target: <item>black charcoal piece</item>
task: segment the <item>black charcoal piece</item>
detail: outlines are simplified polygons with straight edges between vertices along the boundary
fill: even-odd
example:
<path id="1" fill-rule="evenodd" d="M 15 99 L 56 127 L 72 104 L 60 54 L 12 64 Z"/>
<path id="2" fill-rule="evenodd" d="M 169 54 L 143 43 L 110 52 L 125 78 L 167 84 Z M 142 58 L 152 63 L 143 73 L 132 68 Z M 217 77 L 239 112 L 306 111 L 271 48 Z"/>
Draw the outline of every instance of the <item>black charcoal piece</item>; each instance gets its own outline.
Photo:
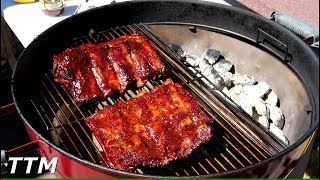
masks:
<path id="1" fill-rule="evenodd" d="M 185 55 L 185 54 L 181 47 L 175 44 L 170 44 L 172 43 L 168 44 L 168 47 L 179 55 L 179 56 L 184 57 Z"/>
<path id="2" fill-rule="evenodd" d="M 203 55 L 202 58 L 208 61 L 210 65 L 211 64 L 214 64 L 218 59 L 220 55 L 220 51 L 215 49 L 207 49 Z"/>

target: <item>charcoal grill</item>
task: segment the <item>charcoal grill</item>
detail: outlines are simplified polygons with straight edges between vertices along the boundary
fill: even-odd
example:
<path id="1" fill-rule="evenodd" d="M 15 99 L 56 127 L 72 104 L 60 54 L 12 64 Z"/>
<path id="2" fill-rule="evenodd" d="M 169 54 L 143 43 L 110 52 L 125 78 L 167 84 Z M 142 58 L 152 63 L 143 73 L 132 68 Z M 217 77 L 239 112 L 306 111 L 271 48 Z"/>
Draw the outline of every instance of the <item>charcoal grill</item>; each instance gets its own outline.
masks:
<path id="1" fill-rule="evenodd" d="M 184 2 L 180 1 L 148 2 L 141 1 L 121 3 L 103 7 L 74 16 L 54 26 L 35 39 L 26 49 L 20 58 L 14 72 L 12 90 L 16 106 L 24 121 L 30 136 L 34 140 L 41 140 L 39 153 L 50 158 L 59 156 L 57 172 L 62 177 L 96 177 L 115 176 L 138 177 L 171 176 L 195 176 L 199 177 L 228 176 L 286 176 L 291 170 L 310 142 L 319 121 L 318 108 L 318 90 L 319 80 L 315 78 L 319 70 L 319 65 L 317 59 L 311 50 L 297 37 L 285 29 L 255 14 L 234 8 L 208 3 Z M 281 83 L 293 89 L 288 95 L 294 95 L 293 102 L 284 100 L 282 105 L 295 106 L 284 111 L 288 123 L 285 128 L 296 127 L 302 127 L 300 133 L 286 133 L 292 145 L 282 149 L 272 135 L 258 125 L 247 120 L 245 128 L 242 124 L 236 126 L 231 119 L 224 119 L 217 115 L 220 111 L 210 111 L 205 98 L 195 92 L 209 90 L 196 79 L 189 79 L 185 77 L 184 85 L 192 94 L 206 112 L 217 120 L 210 124 L 214 131 L 214 136 L 206 143 L 197 148 L 185 159 L 176 160 L 163 167 L 140 167 L 134 172 L 119 171 L 100 165 L 99 159 L 101 149 L 84 123 L 84 119 L 105 106 L 119 101 L 134 98 L 142 89 L 150 91 L 153 87 L 162 83 L 163 79 L 155 81 L 149 81 L 145 87 L 127 91 L 124 95 L 111 97 L 103 101 L 95 101 L 87 103 L 77 104 L 73 101 L 68 91 L 53 80 L 53 76 L 51 72 L 53 55 L 62 51 L 68 47 L 76 46 L 86 43 L 96 43 L 116 38 L 122 35 L 133 33 L 133 26 L 126 25 L 141 22 L 147 24 L 151 31 L 167 43 L 177 43 L 190 52 L 199 53 L 203 48 L 207 48 L 209 41 L 200 38 L 207 38 L 218 37 L 218 43 L 220 38 L 235 39 L 230 41 L 236 43 L 241 42 L 241 49 L 245 46 L 253 48 L 251 52 L 258 56 L 262 53 L 267 54 L 271 60 L 252 60 L 250 66 L 239 58 L 234 58 L 234 62 L 242 71 L 254 74 L 270 83 L 273 88 L 280 92 L 281 102 L 288 92 Z M 255 65 L 267 65 L 283 72 L 285 76 L 277 78 L 279 83 L 267 71 L 261 73 Z M 168 74 L 176 80 L 181 80 L 180 74 L 171 66 Z M 192 40 L 201 42 L 190 42 L 188 47 L 183 41 L 188 40 L 185 35 L 190 36 Z M 109 18 L 121 11 L 125 17 Z M 221 49 L 226 48 L 230 43 L 222 43 Z M 106 19 L 106 23 L 100 23 L 97 19 Z M 172 54 L 164 52 L 162 48 L 163 56 Z M 303 69 L 309 67 L 309 74 Z M 213 90 L 204 94 L 214 94 Z M 173 57 L 164 57 L 165 61 Z M 200 90 L 191 90 L 197 86 Z M 306 122 L 300 122 L 296 119 L 302 119 Z M 260 141 L 263 136 L 266 141 Z M 189 73 L 184 72 L 182 77 Z M 230 117 L 236 117 L 231 113 Z M 156 48 L 160 45 L 154 44 Z M 38 67 L 32 66 L 36 63 Z"/>

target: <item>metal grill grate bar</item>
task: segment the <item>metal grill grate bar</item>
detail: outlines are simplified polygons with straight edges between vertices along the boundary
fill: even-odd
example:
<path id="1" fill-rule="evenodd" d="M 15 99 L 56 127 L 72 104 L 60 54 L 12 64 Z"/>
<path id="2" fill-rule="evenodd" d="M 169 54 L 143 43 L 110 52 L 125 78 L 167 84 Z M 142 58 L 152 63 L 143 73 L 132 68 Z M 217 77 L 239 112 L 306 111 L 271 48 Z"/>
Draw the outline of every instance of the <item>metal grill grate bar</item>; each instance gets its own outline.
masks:
<path id="1" fill-rule="evenodd" d="M 106 162 L 104 155 L 103 157 L 96 145 L 92 140 L 92 136 L 91 138 L 88 133 L 84 128 L 77 117 L 71 109 L 69 105 L 59 91 L 47 74 L 46 77 L 63 102 L 64 104 L 68 109 L 71 114 L 75 119 L 81 129 L 90 142 L 94 147 L 96 152 L 97 152 L 99 157 L 100 157 L 105 164 Z M 87 146 L 79 136 L 77 132 L 75 130 L 76 135 L 79 139 L 81 143 L 88 153 L 89 153 L 90 157 L 90 158 L 94 159 L 92 154 L 89 150 Z M 67 93 L 68 96 L 73 104 L 79 111 L 81 115 L 82 115 L 84 119 L 85 117 L 82 112 L 83 111 L 80 111 L 78 106 L 76 105 L 74 101 L 71 97 L 69 93 Z M 71 124 L 71 122 L 67 116 L 65 116 L 65 112 L 61 109 L 67 121 Z M 70 127 L 74 130 L 73 126 L 71 125 Z M 53 96 L 54 101 L 57 102 L 54 98 Z M 65 92 L 67 91 L 63 88 Z M 46 88 L 48 91 L 47 87 Z M 96 162 L 95 160 L 94 162 Z"/>
<path id="2" fill-rule="evenodd" d="M 61 107 L 55 97 L 56 96 L 53 96 L 51 91 L 50 91 L 48 87 L 44 82 L 43 84 L 44 86 L 47 91 L 52 99 L 55 103 L 57 107 L 58 107 L 60 112 L 62 113 L 64 117 L 70 125 L 70 126 L 72 130 L 87 152 L 90 157 L 92 161 L 96 163 L 96 161 L 91 152 L 89 151 L 88 147 L 84 144 L 83 140 L 79 135 L 77 131 L 75 129 L 73 125 L 71 125 L 71 122 L 68 117 L 66 113 Z M 51 84 L 58 94 L 63 101 L 66 107 L 70 106 L 65 102 L 65 101 L 61 95 L 57 90 L 53 84 Z M 48 78 L 50 83 L 52 83 L 50 79 Z M 71 113 L 71 109 L 69 109 L 70 111 Z"/>
<path id="3" fill-rule="evenodd" d="M 46 74 L 42 83 L 44 91 L 40 92 L 41 100 L 33 100 L 32 103 L 41 120 L 49 127 L 50 131 L 54 132 L 66 151 L 77 154 L 80 158 L 89 160 L 95 163 L 99 164 L 99 159 L 107 163 L 105 158 L 100 151 L 98 143 L 93 141 L 92 134 L 85 124 L 84 119 L 92 114 L 96 111 L 119 101 L 125 101 L 136 97 L 137 94 L 143 90 L 150 91 L 156 86 L 162 84 L 163 80 L 150 81 L 143 87 L 126 91 L 123 95 L 116 97 L 110 97 L 103 101 L 95 101 L 88 103 L 76 104 L 70 93 L 65 88 L 54 82 L 52 74 Z M 186 159 L 173 161 L 169 165 L 162 167 L 142 167 L 134 173 L 153 175 L 188 176 L 196 176 L 204 174 L 210 174 L 237 169 L 266 159 L 271 156 L 245 136 L 226 119 L 222 113 L 205 110 L 209 107 L 200 102 L 204 100 L 198 97 L 199 105 L 212 117 L 217 120 L 209 124 L 214 130 L 214 135 L 210 140 L 193 151 Z M 88 43 L 98 43 L 117 38 L 121 36 L 126 35 L 141 33 L 136 27 L 128 26 L 112 29 L 108 31 L 97 33 L 92 33 L 91 35 L 73 40 L 73 46 L 77 46 Z M 198 83 L 201 88 L 205 88 L 200 83 L 198 77 L 194 79 L 183 81 L 184 87 L 195 96 L 200 96 L 194 92 L 194 83 Z M 171 78 L 180 79 L 183 76 L 172 69 L 169 70 Z M 162 58 L 168 58 L 160 48 L 155 45 L 155 49 L 162 54 Z M 61 117 L 57 116 L 57 112 L 61 113 Z M 77 146 L 77 141 L 82 146 Z M 218 99 L 216 104 L 219 105 Z M 64 139 L 64 134 L 67 138 Z"/>
<path id="4" fill-rule="evenodd" d="M 76 151 L 81 158 L 83 158 L 83 157 L 79 150 L 73 141 L 70 134 L 69 133 L 64 126 L 60 118 L 61 117 L 58 117 L 50 103 L 48 101 L 45 95 L 44 96 L 42 92 L 40 92 L 41 95 L 43 99 L 51 111 L 58 123 L 61 127 L 69 140 Z M 56 129 L 55 128 L 55 127 L 52 122 L 51 125 L 52 123 L 52 128 Z M 61 136 L 59 134 L 61 133 L 58 133 L 57 136 Z"/>
<path id="5" fill-rule="evenodd" d="M 40 112 L 33 100 L 31 100 L 31 102 L 34 107 L 38 113 L 40 117 L 43 121 L 44 123 L 45 121 L 42 115 L 43 113 L 44 115 L 49 123 L 50 123 L 51 127 L 50 129 L 49 128 L 49 126 L 47 130 L 51 130 L 53 130 L 56 134 L 59 140 L 63 146 L 65 150 L 69 151 L 69 150 L 65 144 L 65 143 L 62 139 L 58 132 L 57 127 L 53 125 L 46 112 L 45 114 L 45 112 L 41 105 L 40 106 L 41 111 Z M 80 155 L 81 157 L 81 154 Z"/>

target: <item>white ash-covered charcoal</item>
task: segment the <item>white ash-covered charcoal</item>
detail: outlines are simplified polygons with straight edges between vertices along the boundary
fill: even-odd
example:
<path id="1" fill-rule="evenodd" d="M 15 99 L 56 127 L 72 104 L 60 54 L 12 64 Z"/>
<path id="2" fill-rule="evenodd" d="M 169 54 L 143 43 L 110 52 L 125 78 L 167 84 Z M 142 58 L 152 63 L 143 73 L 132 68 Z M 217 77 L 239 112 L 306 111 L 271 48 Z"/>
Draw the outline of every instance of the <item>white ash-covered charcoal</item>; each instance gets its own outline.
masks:
<path id="1" fill-rule="evenodd" d="M 270 105 L 277 106 L 278 102 L 278 97 L 274 91 L 272 90 L 267 94 L 265 96 L 265 103 Z"/>
<path id="2" fill-rule="evenodd" d="M 219 73 L 219 74 L 223 79 L 226 87 L 229 87 L 227 88 L 231 87 L 232 84 L 233 74 L 229 72 L 222 72 L 224 73 Z"/>
<path id="3" fill-rule="evenodd" d="M 258 114 L 262 116 L 270 117 L 269 116 L 269 112 L 263 100 L 264 99 L 258 98 L 254 98 L 253 101 L 253 105 L 257 113 Z"/>
<path id="4" fill-rule="evenodd" d="M 204 70 L 207 66 L 211 66 L 208 62 L 207 60 L 200 58 L 198 59 L 200 59 L 199 63 L 198 67 L 199 65 L 200 71 L 204 71 Z"/>
<path id="5" fill-rule="evenodd" d="M 202 74 L 205 76 L 208 76 L 212 74 L 217 74 L 219 73 L 215 70 L 214 69 L 211 65 L 207 65 L 209 66 L 204 67 L 206 68 L 200 69 Z"/>
<path id="6" fill-rule="evenodd" d="M 267 103 L 267 107 L 269 110 L 269 115 L 270 119 L 274 125 L 278 127 L 280 129 L 282 129 L 284 125 L 284 124 L 285 121 L 284 116 L 281 111 L 278 107 L 273 105 L 268 105 Z"/>
<path id="7" fill-rule="evenodd" d="M 211 88 L 219 90 L 229 97 L 243 109 L 246 113 L 263 126 L 267 128 L 287 144 L 289 144 L 288 140 L 281 129 L 283 128 L 285 121 L 284 116 L 279 108 L 277 107 L 279 100 L 276 94 L 266 82 L 257 82 L 253 76 L 247 75 L 240 75 L 235 70 L 235 75 L 229 71 L 234 67 L 231 62 L 224 59 L 220 59 L 220 51 L 209 49 L 200 57 L 186 53 L 185 54 L 186 60 L 192 67 L 187 67 L 198 77 L 204 76 L 208 79 L 202 78 L 200 79 Z"/>
<path id="8" fill-rule="evenodd" d="M 257 97 L 263 98 L 265 94 L 267 94 L 270 90 L 270 86 L 265 82 L 257 82 L 259 83 L 255 85 L 256 89 L 257 92 L 255 93 L 259 96 Z"/>
<path id="9" fill-rule="evenodd" d="M 270 125 L 270 123 L 267 117 L 265 116 L 259 116 L 257 120 L 258 122 L 259 123 L 268 129 L 269 129 Z"/>
<path id="10" fill-rule="evenodd" d="M 217 73 L 215 74 L 211 74 L 207 76 L 206 76 L 209 81 L 214 85 L 215 89 L 222 90 L 224 86 L 224 82 L 221 76 Z"/>
<path id="11" fill-rule="evenodd" d="M 197 75 L 196 73 L 197 77 L 203 77 L 203 76 L 200 72 L 200 68 L 198 67 L 190 67 L 188 68 L 192 68 L 196 70 L 197 70 Z"/>
<path id="12" fill-rule="evenodd" d="M 258 82 L 258 84 L 254 85 L 244 85 L 243 88 L 244 93 L 252 96 L 255 97 L 263 98 L 265 95 L 266 94 L 270 91 L 270 87 L 267 83 L 263 82 Z"/>
<path id="13" fill-rule="evenodd" d="M 252 99 L 250 99 L 250 97 L 243 93 L 241 93 L 237 95 L 236 94 L 234 95 L 230 94 L 232 100 L 236 103 L 245 111 L 251 116 L 253 116 L 253 110 Z M 230 90 L 229 92 L 231 93 Z"/>
<path id="14" fill-rule="evenodd" d="M 253 116 L 253 111 L 254 113 L 252 106 L 251 106 L 247 104 L 240 104 L 239 102 L 235 102 L 239 105 L 240 105 L 240 106 L 248 115 Z"/>
<path id="15" fill-rule="evenodd" d="M 207 62 L 212 65 L 213 64 L 218 60 L 220 55 L 220 51 L 215 49 L 207 49 L 202 56 L 202 59 L 207 60 L 205 61 L 209 61 Z"/>
<path id="16" fill-rule="evenodd" d="M 232 79 L 232 84 L 236 78 L 239 76 L 240 76 L 242 75 L 237 72 L 235 72 L 231 74 L 233 75 L 231 81 Z M 235 84 L 233 84 L 233 85 L 234 85 Z"/>
<path id="17" fill-rule="evenodd" d="M 227 87 L 224 87 L 222 90 L 222 91 L 226 96 L 230 97 L 230 93 Z"/>
<path id="18" fill-rule="evenodd" d="M 243 87 L 241 85 L 237 85 L 229 89 L 229 91 L 231 99 L 235 99 L 236 98 L 242 93 L 243 93 Z"/>
<path id="19" fill-rule="evenodd" d="M 235 75 L 233 82 L 234 85 L 252 85 L 256 84 L 257 80 L 256 82 L 255 78 L 249 75 Z"/>
<path id="20" fill-rule="evenodd" d="M 195 55 L 186 55 L 186 62 L 187 62 L 192 66 L 198 66 L 196 63 L 196 61 L 199 57 Z"/>
<path id="21" fill-rule="evenodd" d="M 203 75 L 203 73 L 207 68 L 211 68 L 212 66 L 210 64 L 206 64 L 200 67 L 200 71 Z"/>
<path id="22" fill-rule="evenodd" d="M 248 105 L 252 106 L 251 103 L 247 103 L 245 99 L 248 97 L 246 95 L 242 93 L 241 88 L 242 87 L 234 87 L 230 89 L 229 92 L 232 100 L 236 102 L 237 104 L 241 106 L 244 105 Z"/>
<path id="23" fill-rule="evenodd" d="M 271 122 L 269 128 L 272 133 L 273 133 L 280 139 L 285 143 L 288 145 L 289 145 L 289 141 L 287 137 L 285 136 L 284 132 L 272 123 Z"/>
<path id="24" fill-rule="evenodd" d="M 253 115 L 253 111 L 252 106 L 249 106 L 245 105 L 240 107 L 249 115 L 252 116 Z"/>
<path id="25" fill-rule="evenodd" d="M 221 73 L 228 72 L 232 69 L 233 65 L 230 61 L 223 59 L 220 60 L 213 65 L 214 69 Z"/>
<path id="26" fill-rule="evenodd" d="M 243 93 L 249 95 L 251 95 L 253 97 L 259 97 L 256 93 L 255 86 L 253 85 L 246 85 L 242 86 L 243 88 Z"/>
<path id="27" fill-rule="evenodd" d="M 181 47 L 175 44 L 170 44 L 172 43 L 168 44 L 168 47 L 179 55 L 179 56 L 184 57 L 185 57 L 187 53 L 183 51 Z"/>
<path id="28" fill-rule="evenodd" d="M 199 68 L 200 63 L 202 60 L 206 63 L 207 62 L 200 57 L 198 57 L 195 62 L 195 66 L 198 66 Z"/>
<path id="29" fill-rule="evenodd" d="M 240 95 L 241 96 L 238 96 L 234 98 L 231 99 L 244 110 L 248 115 L 253 116 L 253 108 L 251 104 L 252 103 L 247 103 L 246 98 L 245 100 L 244 96 Z"/>

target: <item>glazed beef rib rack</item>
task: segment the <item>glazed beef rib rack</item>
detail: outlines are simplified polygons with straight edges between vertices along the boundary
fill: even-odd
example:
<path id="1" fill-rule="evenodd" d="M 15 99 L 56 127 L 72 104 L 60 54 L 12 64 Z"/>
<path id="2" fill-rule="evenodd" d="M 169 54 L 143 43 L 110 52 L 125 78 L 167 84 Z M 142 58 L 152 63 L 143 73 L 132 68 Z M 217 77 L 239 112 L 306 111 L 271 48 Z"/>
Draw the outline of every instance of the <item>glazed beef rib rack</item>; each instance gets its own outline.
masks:
<path id="1" fill-rule="evenodd" d="M 176 176 L 193 176 L 209 174 L 233 170 L 251 165 L 267 159 L 283 150 L 287 147 L 271 133 L 267 130 L 255 123 L 240 107 L 236 105 L 219 91 L 210 89 L 188 70 L 181 58 L 170 49 L 158 38 L 143 25 L 129 25 L 101 32 L 91 33 L 87 36 L 74 39 L 71 46 L 75 47 L 90 43 L 96 44 L 108 41 L 124 36 L 139 34 L 147 38 L 163 62 L 166 68 L 166 74 L 160 78 L 147 81 L 145 86 L 137 88 L 130 88 L 122 94 L 113 95 L 103 100 L 93 100 L 89 102 L 77 103 L 73 98 L 71 93 L 63 86 L 59 83 L 54 81 L 54 77 L 52 73 L 48 73 L 42 78 L 39 96 L 32 98 L 31 101 L 36 111 L 35 116 L 39 117 L 42 123 L 50 133 L 43 136 L 52 141 L 63 150 L 81 159 L 89 161 L 96 164 L 101 164 L 100 161 L 104 154 L 103 149 L 96 140 L 91 131 L 86 125 L 85 120 L 99 110 L 105 109 L 104 107 L 118 103 L 120 101 L 127 101 L 136 97 L 142 91 L 152 91 L 155 87 L 164 83 L 167 78 L 171 78 L 174 82 L 181 83 L 188 92 L 197 102 L 202 110 L 215 121 L 206 124 L 211 127 L 213 134 L 209 140 L 192 151 L 192 153 L 185 158 L 172 161 L 168 164 L 160 167 L 138 166 L 134 173 L 147 175 Z"/>

